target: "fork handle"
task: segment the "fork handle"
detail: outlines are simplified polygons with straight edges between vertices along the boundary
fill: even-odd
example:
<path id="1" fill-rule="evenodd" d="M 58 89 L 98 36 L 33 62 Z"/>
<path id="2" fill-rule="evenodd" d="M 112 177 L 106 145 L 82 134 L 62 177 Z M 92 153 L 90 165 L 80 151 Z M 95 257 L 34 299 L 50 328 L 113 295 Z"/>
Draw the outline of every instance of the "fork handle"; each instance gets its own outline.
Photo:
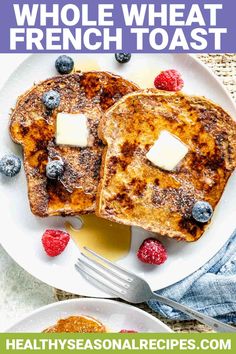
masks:
<path id="1" fill-rule="evenodd" d="M 186 306 L 178 303 L 177 302 L 157 294 L 153 293 L 153 294 L 150 299 L 151 300 L 157 300 L 157 301 L 169 306 L 186 314 L 204 324 L 210 327 L 216 331 L 219 332 L 236 332 L 236 327 L 231 326 L 227 324 L 221 322 L 207 315 L 205 315 Z"/>

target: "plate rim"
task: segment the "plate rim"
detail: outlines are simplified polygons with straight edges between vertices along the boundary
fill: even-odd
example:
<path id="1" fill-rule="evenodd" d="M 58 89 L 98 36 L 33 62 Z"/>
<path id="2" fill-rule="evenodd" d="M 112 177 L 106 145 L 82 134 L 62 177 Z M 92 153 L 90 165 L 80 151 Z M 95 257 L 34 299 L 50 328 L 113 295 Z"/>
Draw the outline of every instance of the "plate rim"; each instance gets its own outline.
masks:
<path id="1" fill-rule="evenodd" d="M 130 308 L 134 311 L 138 312 L 143 315 L 157 322 L 164 329 L 166 329 L 166 332 L 173 332 L 171 328 L 159 319 L 155 317 L 149 313 L 137 307 L 132 304 L 124 303 L 116 300 L 103 298 L 96 298 L 90 297 L 92 298 L 77 298 L 54 302 L 50 304 L 43 306 L 40 307 L 34 310 L 26 315 L 21 317 L 20 319 L 13 323 L 2 331 L 4 333 L 9 333 L 13 327 L 20 325 L 23 322 L 27 321 L 31 316 L 34 316 L 42 312 L 55 307 L 58 307 L 72 303 L 79 303 L 77 304 L 84 302 L 94 302 L 102 303 L 106 305 L 106 303 L 114 304 L 115 307 L 118 304 L 123 307 Z"/>

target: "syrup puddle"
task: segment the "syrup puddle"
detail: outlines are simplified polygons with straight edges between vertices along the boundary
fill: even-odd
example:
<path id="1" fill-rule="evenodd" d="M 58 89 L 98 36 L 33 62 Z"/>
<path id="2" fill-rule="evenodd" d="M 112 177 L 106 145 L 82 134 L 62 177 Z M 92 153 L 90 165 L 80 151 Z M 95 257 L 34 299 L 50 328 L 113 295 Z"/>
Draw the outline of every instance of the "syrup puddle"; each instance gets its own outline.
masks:
<path id="1" fill-rule="evenodd" d="M 116 261 L 128 255 L 130 249 L 131 241 L 131 227 L 124 225 L 119 224 L 99 218 L 94 215 L 87 215 L 79 217 L 82 223 L 81 228 L 76 228 L 69 222 L 65 222 L 65 228 L 81 251 L 86 252 L 83 249 L 85 246 L 93 250 L 99 254 L 112 261 Z"/>

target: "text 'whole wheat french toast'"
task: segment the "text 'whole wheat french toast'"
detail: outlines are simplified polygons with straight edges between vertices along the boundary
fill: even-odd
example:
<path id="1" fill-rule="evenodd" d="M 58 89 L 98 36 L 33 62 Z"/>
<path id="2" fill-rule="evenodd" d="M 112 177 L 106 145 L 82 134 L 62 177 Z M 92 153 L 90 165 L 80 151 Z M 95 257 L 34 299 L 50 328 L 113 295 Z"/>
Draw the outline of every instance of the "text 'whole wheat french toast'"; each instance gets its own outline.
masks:
<path id="1" fill-rule="evenodd" d="M 102 166 L 102 176 L 99 187 L 97 210 L 97 215 L 104 218 L 129 225 L 135 225 L 163 235 L 188 241 L 195 241 L 202 235 L 208 224 L 200 224 L 192 218 L 192 209 L 195 202 L 201 200 L 209 202 L 214 209 L 222 194 L 227 181 L 236 164 L 236 124 L 232 119 L 221 107 L 202 97 L 188 96 L 182 93 L 176 93 L 154 90 L 146 90 L 130 94 L 123 98 L 110 109 L 100 123 L 99 136 L 107 146 L 104 152 Z M 162 170 L 154 165 L 147 159 L 146 155 L 155 142 L 159 135 L 164 129 L 178 138 L 188 147 L 188 152 L 176 169 L 170 172 Z"/>
<path id="2" fill-rule="evenodd" d="M 97 187 L 99 179 L 100 168 L 103 145 L 97 134 L 98 124 L 105 111 L 122 97 L 138 89 L 136 85 L 120 77 L 106 72 L 86 72 L 54 77 L 38 84 L 19 98 L 11 116 L 10 131 L 12 139 L 23 147 L 24 159 L 24 164 L 28 185 L 28 192 L 31 209 L 34 214 L 42 217 L 54 215 L 69 215 L 84 214 L 94 212 L 95 208 Z M 59 112 L 70 113 L 81 113 L 88 117 L 89 138 L 92 143 L 89 147 L 82 148 L 65 145 L 57 145 L 55 141 L 56 117 Z M 59 158 L 63 160 L 65 167 L 64 175 L 59 180 L 51 180 L 46 177 L 45 169 L 48 161 Z M 60 106 L 56 109 L 50 112 L 42 102 L 42 95 L 49 90 L 54 90 L 60 93 Z"/>

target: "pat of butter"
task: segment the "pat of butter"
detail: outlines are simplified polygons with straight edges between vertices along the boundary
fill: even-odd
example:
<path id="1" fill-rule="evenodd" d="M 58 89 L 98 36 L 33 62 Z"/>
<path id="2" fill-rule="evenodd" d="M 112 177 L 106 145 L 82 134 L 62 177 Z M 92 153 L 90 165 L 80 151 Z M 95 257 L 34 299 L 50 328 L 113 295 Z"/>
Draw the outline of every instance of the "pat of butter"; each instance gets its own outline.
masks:
<path id="1" fill-rule="evenodd" d="M 56 129 L 56 144 L 61 145 L 67 145 L 79 147 L 84 147 L 88 146 L 89 129 L 87 123 L 87 117 L 83 114 L 59 113 L 57 114 Z"/>
<path id="2" fill-rule="evenodd" d="M 185 156 L 188 151 L 188 147 L 177 137 L 167 131 L 163 130 L 160 134 L 159 137 L 146 155 L 147 159 L 152 162 L 156 166 L 164 170 L 171 171 L 175 169 L 175 168 Z"/>

